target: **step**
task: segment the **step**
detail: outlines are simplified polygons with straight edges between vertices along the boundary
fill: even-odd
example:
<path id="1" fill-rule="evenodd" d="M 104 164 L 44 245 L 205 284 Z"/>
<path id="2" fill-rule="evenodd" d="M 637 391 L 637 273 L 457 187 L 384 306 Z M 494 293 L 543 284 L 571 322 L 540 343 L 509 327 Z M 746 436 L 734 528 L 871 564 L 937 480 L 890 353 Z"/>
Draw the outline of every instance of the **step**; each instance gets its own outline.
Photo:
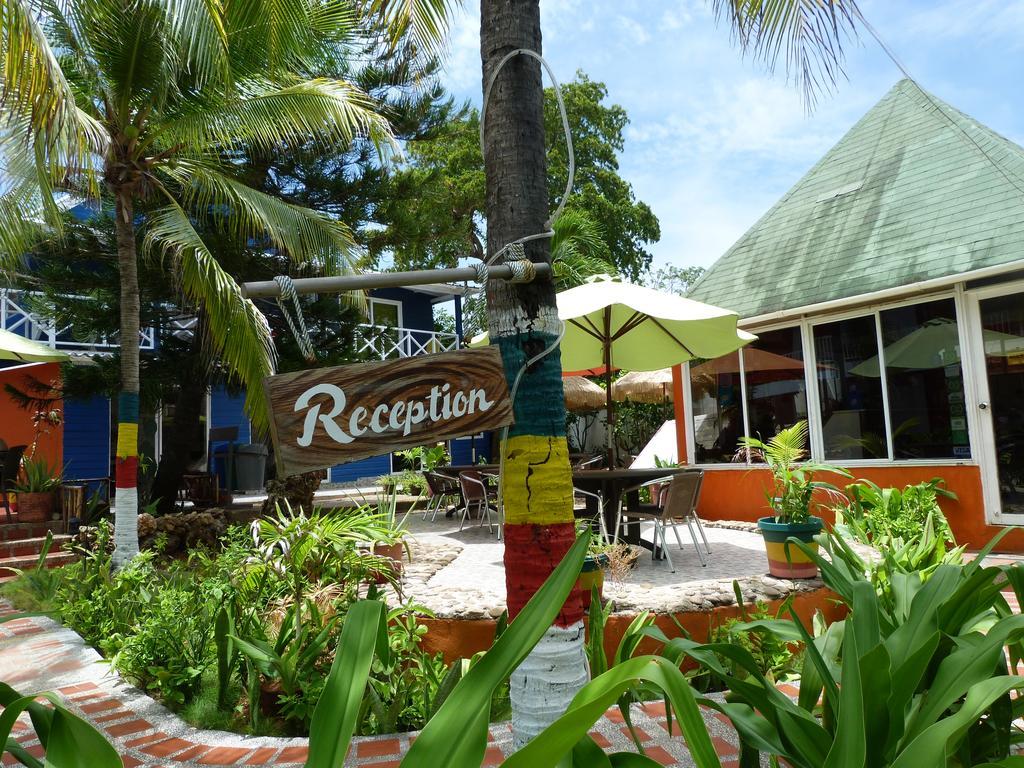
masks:
<path id="1" fill-rule="evenodd" d="M 0 541 L 0 558 L 30 556 L 38 555 L 42 550 L 46 540 L 45 534 L 44 536 L 6 541 Z M 64 544 L 73 538 L 69 535 L 55 533 L 50 551 L 55 552 L 60 550 Z"/>
<path id="2" fill-rule="evenodd" d="M 24 523 L 20 522 L 7 523 L 1 509 L 0 511 L 0 542 L 29 539 L 43 537 L 51 530 L 56 534 L 63 532 L 63 521 L 28 522 Z"/>
<path id="3" fill-rule="evenodd" d="M 35 567 L 39 556 L 35 556 L 27 556 L 0 558 L 0 577 L 8 577 L 12 575 L 3 568 L 31 569 Z M 68 551 L 49 552 L 45 560 L 45 567 L 50 568 L 66 565 L 76 560 L 76 555 Z"/>

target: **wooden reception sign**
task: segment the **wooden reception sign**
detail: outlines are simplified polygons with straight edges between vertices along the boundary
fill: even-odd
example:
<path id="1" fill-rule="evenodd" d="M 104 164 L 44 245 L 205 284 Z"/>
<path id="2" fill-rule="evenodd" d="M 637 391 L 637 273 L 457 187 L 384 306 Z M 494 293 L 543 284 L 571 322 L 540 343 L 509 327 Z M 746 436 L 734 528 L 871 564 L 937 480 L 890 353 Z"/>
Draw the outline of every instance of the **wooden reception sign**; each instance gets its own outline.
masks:
<path id="1" fill-rule="evenodd" d="M 499 351 L 492 347 L 275 375 L 264 380 L 279 476 L 291 475 L 485 430 L 499 428 L 512 422 L 512 409 Z"/>

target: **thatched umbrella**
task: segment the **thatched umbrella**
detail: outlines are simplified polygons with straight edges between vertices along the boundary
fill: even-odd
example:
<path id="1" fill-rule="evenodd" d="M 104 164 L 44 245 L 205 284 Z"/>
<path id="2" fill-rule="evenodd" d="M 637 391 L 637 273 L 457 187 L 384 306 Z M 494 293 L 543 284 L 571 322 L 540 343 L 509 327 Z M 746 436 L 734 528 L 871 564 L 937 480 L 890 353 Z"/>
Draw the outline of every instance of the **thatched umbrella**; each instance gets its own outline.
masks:
<path id="1" fill-rule="evenodd" d="M 636 402 L 659 403 L 673 400 L 673 390 L 672 367 L 651 371 L 632 371 L 622 376 L 612 384 L 612 398 L 617 401 L 631 400 Z"/>
<path id="2" fill-rule="evenodd" d="M 563 378 L 563 386 L 566 409 L 573 412 L 581 412 L 598 410 L 606 406 L 606 394 L 604 389 L 583 376 L 568 376 Z"/>

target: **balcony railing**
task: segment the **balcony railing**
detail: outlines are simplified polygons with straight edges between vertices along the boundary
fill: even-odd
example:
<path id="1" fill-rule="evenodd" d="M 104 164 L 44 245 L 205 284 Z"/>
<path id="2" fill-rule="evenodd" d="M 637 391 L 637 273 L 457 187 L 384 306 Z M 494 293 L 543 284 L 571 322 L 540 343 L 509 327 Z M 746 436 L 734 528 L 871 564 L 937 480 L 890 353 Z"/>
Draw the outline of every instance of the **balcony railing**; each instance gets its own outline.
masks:
<path id="1" fill-rule="evenodd" d="M 111 352 L 119 347 L 119 342 L 105 336 L 83 339 L 74 335 L 70 325 L 58 327 L 52 319 L 32 311 L 25 306 L 24 295 L 40 295 L 0 288 L 0 328 L 56 349 L 73 351 L 100 352 Z M 156 332 L 153 327 L 140 329 L 139 343 L 140 349 L 151 350 L 155 348 Z"/>
<path id="2" fill-rule="evenodd" d="M 70 325 L 58 328 L 52 318 L 30 310 L 24 297 L 36 294 L 0 288 L 0 328 L 57 349 L 99 353 L 112 352 L 119 347 L 118 341 L 105 336 L 84 339 L 74 334 Z M 360 324 L 356 334 L 356 350 L 378 359 L 390 359 L 452 351 L 460 348 L 457 334 L 381 325 Z M 189 338 L 194 328 L 195 318 L 190 315 L 172 319 L 170 332 L 180 338 Z M 156 328 L 148 327 L 140 330 L 140 349 L 151 350 L 156 346 Z"/>
<path id="3" fill-rule="evenodd" d="M 399 327 L 364 324 L 360 324 L 356 334 L 356 347 L 358 353 L 366 353 L 379 359 L 389 359 L 452 351 L 459 349 L 459 341 L 456 334 Z"/>

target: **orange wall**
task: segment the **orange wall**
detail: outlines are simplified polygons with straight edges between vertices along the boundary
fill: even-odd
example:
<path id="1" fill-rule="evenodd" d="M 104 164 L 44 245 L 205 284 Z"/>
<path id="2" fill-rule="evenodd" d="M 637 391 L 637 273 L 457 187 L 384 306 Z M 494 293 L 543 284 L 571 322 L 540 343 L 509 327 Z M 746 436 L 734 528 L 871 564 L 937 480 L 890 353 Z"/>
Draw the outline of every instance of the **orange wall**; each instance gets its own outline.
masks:
<path id="1" fill-rule="evenodd" d="M 32 411 L 19 408 L 5 389 L 5 384 L 10 384 L 22 391 L 31 392 L 30 382 L 33 378 L 46 383 L 54 382 L 60 384 L 60 365 L 55 362 L 9 369 L 0 369 L 0 437 L 10 446 L 25 444 L 30 446 L 35 438 L 36 430 L 32 422 Z M 63 467 L 63 426 L 52 427 L 48 425 L 44 430 L 49 430 L 49 434 L 45 434 L 40 437 L 36 456 L 45 457 L 51 466 Z"/>
<path id="2" fill-rule="evenodd" d="M 946 481 L 946 487 L 958 495 L 958 500 L 939 499 L 958 543 L 979 549 L 1003 528 L 986 525 L 979 467 L 971 465 L 925 466 L 889 466 L 853 468 L 850 473 L 859 479 L 868 479 L 883 487 L 899 487 L 940 477 Z M 753 521 L 767 514 L 766 490 L 771 483 L 766 469 L 737 468 L 705 470 L 698 511 L 702 518 L 709 520 L 734 520 Z M 1024 552 L 1024 530 L 1015 530 L 1001 541 L 999 551 Z M 850 481 L 833 476 L 824 478 L 841 487 Z M 822 514 L 828 520 L 830 515 Z"/>
<path id="3" fill-rule="evenodd" d="M 429 653 L 442 653 L 447 664 L 459 658 L 469 658 L 477 652 L 488 650 L 493 642 L 496 625 L 494 620 L 466 620 L 436 618 L 419 620 L 429 630 L 422 638 L 421 647 Z M 680 625 L 696 642 L 706 642 L 711 628 L 739 615 L 738 607 L 733 605 L 715 607 L 707 611 L 698 611 L 656 616 L 656 624 L 670 638 L 682 636 Z M 820 610 L 830 623 L 845 616 L 845 607 L 839 604 L 834 593 L 825 587 L 812 592 L 799 594 L 793 599 L 793 608 L 804 623 L 810 625 L 814 613 Z M 624 633 L 636 615 L 611 615 L 606 622 L 604 644 L 607 657 L 612 659 Z M 659 645 L 651 640 L 640 644 L 637 653 L 654 653 Z M 769 611 L 775 614 L 783 600 L 768 601 Z"/>

